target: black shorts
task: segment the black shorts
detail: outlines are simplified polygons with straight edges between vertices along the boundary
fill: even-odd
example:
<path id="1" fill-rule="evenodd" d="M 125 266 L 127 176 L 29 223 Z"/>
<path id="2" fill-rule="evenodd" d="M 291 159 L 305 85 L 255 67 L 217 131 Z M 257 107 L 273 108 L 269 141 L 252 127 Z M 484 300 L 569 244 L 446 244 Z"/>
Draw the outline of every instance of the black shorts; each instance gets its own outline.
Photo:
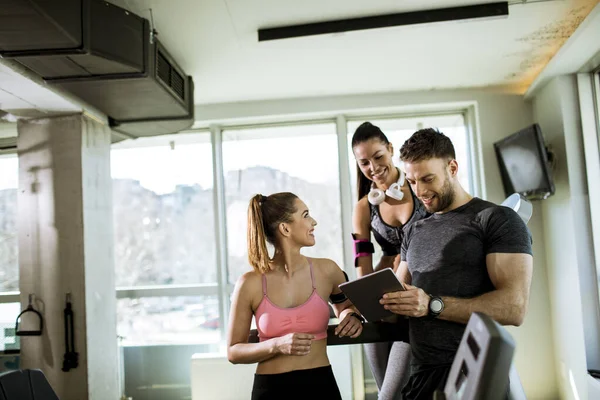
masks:
<path id="1" fill-rule="evenodd" d="M 402 391 L 402 400 L 431 400 L 435 391 L 439 390 L 443 391 L 452 365 L 450 365 L 440 367 L 427 369 L 412 373 L 407 384 L 404 387 Z"/>
<path id="2" fill-rule="evenodd" d="M 442 367 L 431 368 L 412 373 L 407 384 L 404 387 L 402 391 L 402 400 L 431 400 L 436 390 L 443 392 L 451 369 L 451 365 L 441 366 Z M 506 389 L 505 399 L 508 400 L 510 397 L 510 381 L 508 381 Z"/>
<path id="3" fill-rule="evenodd" d="M 251 400 L 269 400 L 296 399 L 300 400 L 315 399 L 342 400 L 341 395 L 334 376 L 331 366 L 326 366 L 311 369 L 299 370 L 277 374 L 255 374 Z"/>

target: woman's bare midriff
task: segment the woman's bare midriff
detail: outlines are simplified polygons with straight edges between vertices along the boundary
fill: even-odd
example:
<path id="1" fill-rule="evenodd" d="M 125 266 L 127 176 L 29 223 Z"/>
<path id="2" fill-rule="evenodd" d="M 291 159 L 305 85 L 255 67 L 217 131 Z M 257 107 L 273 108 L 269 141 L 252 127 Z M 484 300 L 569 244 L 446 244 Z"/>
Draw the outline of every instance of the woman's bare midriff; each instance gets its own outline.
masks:
<path id="1" fill-rule="evenodd" d="M 326 339 L 316 341 L 312 341 L 311 350 L 308 355 L 301 356 L 279 355 L 258 364 L 256 372 L 258 374 L 275 374 L 288 372 L 296 370 L 300 370 L 316 368 L 330 365 L 327 355 L 326 348 Z"/>

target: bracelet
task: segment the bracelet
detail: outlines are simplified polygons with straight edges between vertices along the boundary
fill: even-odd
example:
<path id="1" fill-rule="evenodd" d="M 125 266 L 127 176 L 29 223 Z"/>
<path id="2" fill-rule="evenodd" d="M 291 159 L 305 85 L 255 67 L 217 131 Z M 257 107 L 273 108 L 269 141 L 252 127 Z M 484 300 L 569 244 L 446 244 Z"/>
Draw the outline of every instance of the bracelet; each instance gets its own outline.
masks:
<path id="1" fill-rule="evenodd" d="M 366 322 L 365 318 L 361 315 L 355 312 L 353 312 L 348 315 L 353 316 L 356 318 L 363 324 Z"/>

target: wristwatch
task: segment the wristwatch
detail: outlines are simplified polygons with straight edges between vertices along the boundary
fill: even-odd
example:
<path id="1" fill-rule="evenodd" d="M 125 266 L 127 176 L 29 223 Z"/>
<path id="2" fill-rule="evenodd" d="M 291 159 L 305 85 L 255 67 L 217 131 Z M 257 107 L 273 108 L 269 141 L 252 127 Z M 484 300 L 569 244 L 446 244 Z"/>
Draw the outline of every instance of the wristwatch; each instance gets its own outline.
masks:
<path id="1" fill-rule="evenodd" d="M 443 301 L 441 297 L 437 296 L 430 295 L 430 299 L 428 309 L 428 316 L 431 318 L 435 318 L 439 316 L 442 311 L 443 311 L 445 306 Z"/>

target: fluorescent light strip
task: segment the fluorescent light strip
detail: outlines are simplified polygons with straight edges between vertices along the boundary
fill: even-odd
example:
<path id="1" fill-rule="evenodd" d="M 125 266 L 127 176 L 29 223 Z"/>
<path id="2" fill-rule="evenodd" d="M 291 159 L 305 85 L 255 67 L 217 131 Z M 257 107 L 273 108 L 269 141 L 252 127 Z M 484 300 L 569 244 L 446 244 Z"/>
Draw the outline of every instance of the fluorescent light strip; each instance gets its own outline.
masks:
<path id="1" fill-rule="evenodd" d="M 314 23 L 258 29 L 258 41 L 265 41 L 316 35 L 389 27 L 427 23 L 508 16 L 508 2 L 498 2 L 485 4 L 437 9 L 364 17 L 345 19 Z"/>

